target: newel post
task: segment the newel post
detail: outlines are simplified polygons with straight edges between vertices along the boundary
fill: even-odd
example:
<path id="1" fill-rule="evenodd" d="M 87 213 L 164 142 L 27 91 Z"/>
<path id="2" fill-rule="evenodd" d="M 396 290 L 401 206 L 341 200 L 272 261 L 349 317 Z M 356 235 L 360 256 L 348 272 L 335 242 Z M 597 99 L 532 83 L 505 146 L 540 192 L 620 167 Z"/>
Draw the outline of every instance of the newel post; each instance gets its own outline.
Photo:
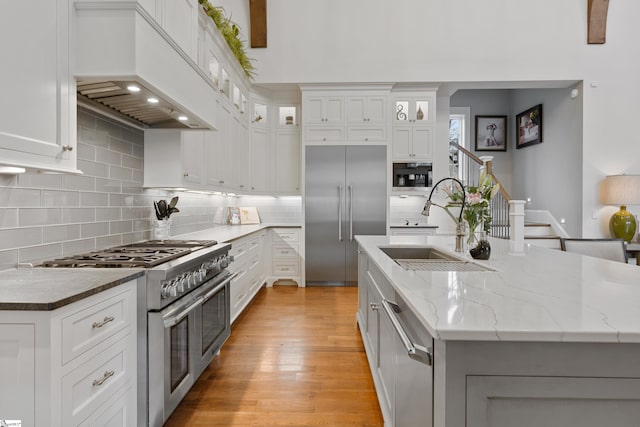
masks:
<path id="1" fill-rule="evenodd" d="M 524 208 L 526 201 L 522 200 L 510 200 L 509 203 L 510 231 L 510 240 L 515 241 L 516 244 L 524 244 L 524 226 L 525 210 Z"/>

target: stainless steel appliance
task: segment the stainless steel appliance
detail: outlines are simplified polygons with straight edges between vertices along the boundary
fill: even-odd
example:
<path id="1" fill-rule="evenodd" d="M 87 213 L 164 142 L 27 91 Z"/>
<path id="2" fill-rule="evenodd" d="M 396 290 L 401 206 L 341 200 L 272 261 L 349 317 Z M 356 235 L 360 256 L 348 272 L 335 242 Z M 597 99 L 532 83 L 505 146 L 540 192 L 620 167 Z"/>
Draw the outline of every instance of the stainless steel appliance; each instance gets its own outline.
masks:
<path id="1" fill-rule="evenodd" d="M 230 281 L 236 276 L 228 271 L 230 244 L 219 244 L 214 241 L 188 240 L 151 240 L 43 262 L 42 267 L 100 267 L 111 268 L 136 267 L 147 268 L 145 288 L 138 291 L 138 331 L 139 385 L 138 389 L 139 425 L 161 426 L 167 419 L 230 335 Z"/>
<path id="2" fill-rule="evenodd" d="M 354 235 L 378 235 L 386 233 L 387 183 L 386 146 L 310 146 L 306 147 L 305 174 L 305 250 L 306 254 L 305 273 L 307 286 L 355 286 L 357 282 L 357 245 L 354 239 Z"/>

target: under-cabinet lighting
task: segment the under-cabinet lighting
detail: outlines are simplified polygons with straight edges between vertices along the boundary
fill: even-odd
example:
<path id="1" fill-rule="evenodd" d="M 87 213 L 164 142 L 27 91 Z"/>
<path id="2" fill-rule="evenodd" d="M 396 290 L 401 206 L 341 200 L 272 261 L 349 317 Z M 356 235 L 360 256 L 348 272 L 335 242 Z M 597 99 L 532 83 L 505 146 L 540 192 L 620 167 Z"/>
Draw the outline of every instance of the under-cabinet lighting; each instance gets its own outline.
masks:
<path id="1" fill-rule="evenodd" d="M 14 175 L 26 173 L 26 169 L 21 167 L 4 166 L 0 166 L 0 174 L 10 175 Z"/>
<path id="2" fill-rule="evenodd" d="M 135 93 L 139 92 L 141 91 L 140 87 L 139 87 L 135 85 L 131 85 L 127 86 L 127 88 L 130 92 Z"/>
<path id="3" fill-rule="evenodd" d="M 152 104 L 156 104 L 160 101 L 158 99 L 154 97 L 151 97 L 147 99 L 148 102 Z"/>
<path id="4" fill-rule="evenodd" d="M 188 119 L 188 117 L 184 115 L 180 115 L 179 117 L 178 115 L 178 120 L 183 121 L 187 121 Z"/>

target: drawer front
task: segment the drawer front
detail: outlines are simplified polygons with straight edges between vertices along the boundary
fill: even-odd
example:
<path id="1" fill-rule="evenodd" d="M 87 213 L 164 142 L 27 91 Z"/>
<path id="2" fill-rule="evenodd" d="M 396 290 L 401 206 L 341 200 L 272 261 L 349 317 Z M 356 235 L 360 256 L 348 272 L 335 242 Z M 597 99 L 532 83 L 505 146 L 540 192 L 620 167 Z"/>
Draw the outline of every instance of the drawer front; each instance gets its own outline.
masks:
<path id="1" fill-rule="evenodd" d="M 292 244 L 274 243 L 272 249 L 272 254 L 273 258 L 297 258 L 299 253 L 298 248 L 298 244 Z"/>
<path id="2" fill-rule="evenodd" d="M 273 245 L 283 243 L 291 244 L 295 243 L 297 245 L 299 241 L 299 229 L 273 229 Z"/>
<path id="3" fill-rule="evenodd" d="M 337 127 L 321 126 L 313 127 L 309 126 L 305 126 L 304 131 L 305 140 L 308 141 L 322 142 L 335 141 L 345 141 L 345 126 Z"/>
<path id="4" fill-rule="evenodd" d="M 349 141 L 386 141 L 387 135 L 386 127 L 382 126 L 380 127 L 358 126 L 353 126 L 348 128 L 347 133 Z"/>
<path id="5" fill-rule="evenodd" d="M 132 353 L 126 346 L 127 340 L 122 339 L 105 351 L 72 371 L 62 378 L 62 417 L 64 426 L 78 425 L 97 411 L 102 409 L 112 396 L 130 382 L 135 381 L 135 360 Z"/>
<path id="6" fill-rule="evenodd" d="M 132 386 L 118 393 L 107 402 L 105 404 L 104 410 L 99 411 L 80 424 L 79 427 L 101 427 L 124 426 L 135 426 L 137 421 L 136 406 L 137 404 L 133 386 Z"/>
<path id="7" fill-rule="evenodd" d="M 273 271 L 275 276 L 283 278 L 299 276 L 299 263 L 296 259 L 296 261 L 274 261 L 273 266 Z"/>
<path id="8" fill-rule="evenodd" d="M 132 306 L 135 310 L 135 296 L 133 291 L 128 291 L 91 306 L 78 312 L 72 313 L 62 318 L 62 363 L 65 364 L 112 336 L 123 329 L 130 326 L 133 319 L 131 318 Z"/>

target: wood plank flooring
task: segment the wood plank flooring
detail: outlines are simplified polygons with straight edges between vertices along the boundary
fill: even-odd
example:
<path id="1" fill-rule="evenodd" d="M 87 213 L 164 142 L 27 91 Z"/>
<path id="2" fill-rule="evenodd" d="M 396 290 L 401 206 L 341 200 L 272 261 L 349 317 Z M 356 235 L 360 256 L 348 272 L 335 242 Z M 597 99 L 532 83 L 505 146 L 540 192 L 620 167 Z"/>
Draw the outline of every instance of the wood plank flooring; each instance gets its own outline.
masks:
<path id="1" fill-rule="evenodd" d="M 357 288 L 322 287 L 300 288 L 289 286 L 277 286 L 262 289 L 251 304 L 232 326 L 232 336 L 223 347 L 220 356 L 214 359 L 165 425 L 171 427 L 192 426 L 382 426 L 383 422 L 355 315 L 357 308 Z"/>

